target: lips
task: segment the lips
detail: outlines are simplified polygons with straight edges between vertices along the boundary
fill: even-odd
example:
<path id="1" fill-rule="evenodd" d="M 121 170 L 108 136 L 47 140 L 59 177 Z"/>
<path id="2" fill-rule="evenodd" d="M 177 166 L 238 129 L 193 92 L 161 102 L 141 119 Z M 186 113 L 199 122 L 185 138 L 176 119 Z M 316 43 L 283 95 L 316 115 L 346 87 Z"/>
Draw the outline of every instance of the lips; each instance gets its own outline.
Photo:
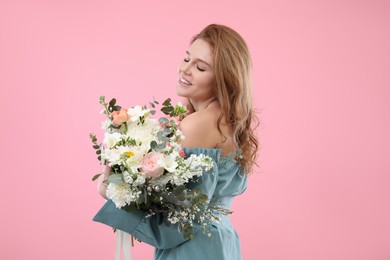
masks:
<path id="1" fill-rule="evenodd" d="M 179 78 L 179 83 L 184 84 L 188 86 L 192 85 L 193 84 L 184 78 L 182 77 Z"/>

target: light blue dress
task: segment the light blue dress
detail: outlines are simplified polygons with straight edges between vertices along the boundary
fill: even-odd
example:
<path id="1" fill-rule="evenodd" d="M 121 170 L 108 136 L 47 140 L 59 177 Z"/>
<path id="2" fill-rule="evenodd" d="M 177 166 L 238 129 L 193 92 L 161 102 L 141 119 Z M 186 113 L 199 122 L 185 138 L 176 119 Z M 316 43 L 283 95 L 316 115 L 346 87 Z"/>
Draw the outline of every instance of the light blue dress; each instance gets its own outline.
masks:
<path id="1" fill-rule="evenodd" d="M 138 239 L 155 247 L 155 260 L 204 260 L 208 259 L 217 260 L 238 260 L 242 259 L 239 238 L 230 221 L 228 216 L 224 216 L 221 222 L 212 224 L 211 229 L 211 237 L 208 237 L 199 226 L 195 226 L 194 231 L 194 238 L 190 240 L 184 239 L 183 233 L 179 232 L 176 225 L 167 226 L 160 215 L 155 215 L 145 219 L 145 214 L 141 211 L 128 212 L 118 209 L 112 201 L 108 200 L 95 216 L 93 220 L 126 232 Z M 238 162 L 230 160 L 226 157 L 221 157 L 221 149 L 191 148 L 184 148 L 186 155 L 195 154 L 204 154 L 213 158 L 215 162 L 212 172 L 203 174 L 199 182 L 195 184 L 198 187 L 211 198 L 211 203 L 216 203 L 226 208 L 230 208 L 234 197 L 244 192 L 247 186 L 247 175 L 240 172 L 241 168 Z"/>

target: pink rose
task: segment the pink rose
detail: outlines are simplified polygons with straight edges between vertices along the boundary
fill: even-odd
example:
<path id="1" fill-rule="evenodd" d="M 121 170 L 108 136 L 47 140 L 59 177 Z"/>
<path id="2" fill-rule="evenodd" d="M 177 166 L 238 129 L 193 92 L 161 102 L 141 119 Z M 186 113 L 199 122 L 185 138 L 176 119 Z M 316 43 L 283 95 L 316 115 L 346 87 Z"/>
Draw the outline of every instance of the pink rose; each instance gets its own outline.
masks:
<path id="1" fill-rule="evenodd" d="M 186 155 L 184 151 L 182 150 L 179 151 L 179 156 L 182 158 L 184 158 Z"/>
<path id="2" fill-rule="evenodd" d="M 112 123 L 116 125 L 120 125 L 125 122 L 127 122 L 130 118 L 130 117 L 127 112 L 127 109 L 123 108 L 122 107 L 120 111 L 115 111 L 111 113 L 111 115 L 113 118 Z"/>
<path id="3" fill-rule="evenodd" d="M 155 152 L 151 152 L 144 156 L 141 162 L 142 166 L 141 167 L 141 172 L 145 174 L 147 176 L 152 178 L 156 178 L 160 176 L 164 172 L 164 168 L 159 166 L 158 163 L 157 165 L 158 160 L 165 158 L 160 154 Z"/>

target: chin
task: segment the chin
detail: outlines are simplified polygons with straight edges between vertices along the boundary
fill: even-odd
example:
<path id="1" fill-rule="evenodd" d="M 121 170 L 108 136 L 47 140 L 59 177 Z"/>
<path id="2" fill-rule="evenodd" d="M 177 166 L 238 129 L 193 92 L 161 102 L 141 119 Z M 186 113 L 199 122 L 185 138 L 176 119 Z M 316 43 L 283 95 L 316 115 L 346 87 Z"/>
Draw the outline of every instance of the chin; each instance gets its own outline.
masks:
<path id="1" fill-rule="evenodd" d="M 176 94 L 181 97 L 188 97 L 188 93 L 187 92 L 189 91 L 185 91 L 185 90 L 180 87 L 182 86 L 177 86 L 176 89 Z"/>

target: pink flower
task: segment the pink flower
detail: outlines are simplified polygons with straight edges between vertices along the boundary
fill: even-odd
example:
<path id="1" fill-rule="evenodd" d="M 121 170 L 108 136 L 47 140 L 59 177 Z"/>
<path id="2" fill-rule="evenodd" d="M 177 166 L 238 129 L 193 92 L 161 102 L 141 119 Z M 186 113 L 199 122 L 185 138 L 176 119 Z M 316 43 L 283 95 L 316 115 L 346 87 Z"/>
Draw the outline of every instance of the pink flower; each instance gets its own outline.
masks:
<path id="1" fill-rule="evenodd" d="M 111 113 L 111 115 L 113 118 L 112 123 L 116 125 L 120 125 L 125 122 L 127 122 L 130 118 L 130 117 L 127 112 L 127 109 L 123 108 L 122 107 L 120 111 L 115 111 Z"/>
<path id="2" fill-rule="evenodd" d="M 184 158 L 186 155 L 184 151 L 182 150 L 179 151 L 179 156 L 182 158 Z"/>
<path id="3" fill-rule="evenodd" d="M 160 154 L 155 152 L 151 152 L 151 153 L 146 154 L 143 158 L 141 162 L 142 166 L 141 167 L 141 172 L 145 174 L 147 176 L 152 178 L 156 178 L 160 176 L 164 172 L 164 168 L 159 166 L 157 162 L 159 161 L 157 160 L 163 159 L 163 155 Z"/>

